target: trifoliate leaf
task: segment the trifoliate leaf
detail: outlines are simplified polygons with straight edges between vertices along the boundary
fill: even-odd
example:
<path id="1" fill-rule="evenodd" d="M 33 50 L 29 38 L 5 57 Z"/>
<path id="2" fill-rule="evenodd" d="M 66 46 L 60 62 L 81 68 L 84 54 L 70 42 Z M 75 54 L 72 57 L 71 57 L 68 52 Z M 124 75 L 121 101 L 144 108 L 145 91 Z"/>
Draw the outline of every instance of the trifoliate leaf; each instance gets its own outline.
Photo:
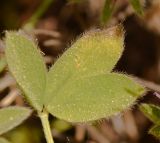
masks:
<path id="1" fill-rule="evenodd" d="M 25 95 L 32 105 L 38 110 L 42 110 L 43 106 L 43 102 L 44 90 L 46 82 L 46 68 L 44 62 L 40 53 L 35 43 L 27 36 L 21 32 L 7 32 L 6 35 L 6 49 L 5 54 L 6 52 L 6 57 L 9 68 L 9 69 L 22 89 L 24 90 Z"/>
<path id="2" fill-rule="evenodd" d="M 21 107 L 16 107 L 12 106 L 14 107 L 9 107 L 0 109 L 0 135 L 12 129 L 23 122 L 26 119 L 30 116 L 31 112 L 31 110 L 27 108 Z"/>

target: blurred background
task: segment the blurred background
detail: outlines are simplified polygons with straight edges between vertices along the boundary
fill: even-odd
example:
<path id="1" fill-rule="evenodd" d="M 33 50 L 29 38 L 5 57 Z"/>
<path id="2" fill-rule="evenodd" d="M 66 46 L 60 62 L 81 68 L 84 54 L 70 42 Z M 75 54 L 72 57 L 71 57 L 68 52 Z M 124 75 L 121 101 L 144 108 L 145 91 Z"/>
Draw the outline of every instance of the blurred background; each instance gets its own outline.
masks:
<path id="1" fill-rule="evenodd" d="M 137 14 L 129 1 L 130 0 L 110 0 L 109 8 L 112 9 L 110 14 L 106 16 L 106 20 L 103 24 L 101 19 L 105 2 L 105 0 L 53 0 L 34 24 L 34 28 L 31 30 L 33 34 L 38 40 L 39 46 L 45 55 L 45 62 L 49 68 L 55 61 L 72 42 L 86 30 L 98 28 L 107 28 L 115 25 L 119 23 L 122 23 L 126 32 L 125 37 L 125 50 L 120 60 L 117 64 L 114 70 L 127 73 L 158 84 L 160 83 L 160 0 L 142 0 L 140 1 L 144 11 L 142 15 Z M 154 91 L 149 91 L 144 96 L 139 99 L 137 105 L 133 106 L 133 110 L 125 111 L 122 116 L 115 116 L 108 119 L 105 119 L 95 122 L 92 126 L 84 124 L 72 124 L 57 119 L 51 116 L 50 121 L 54 138 L 56 143 L 160 143 L 160 141 L 147 133 L 152 124 L 143 114 L 138 108 L 138 104 L 143 103 L 152 103 L 160 106 L 160 99 L 156 96 Z M 0 37 L 3 39 L 5 35 L 5 30 L 16 30 L 26 26 L 26 24 L 30 24 L 31 18 L 39 7 L 45 0 L 0 0 Z M 0 39 L 0 55 L 1 59 L 0 68 L 0 107 L 4 107 L 12 105 L 28 106 L 28 103 L 24 100 L 19 91 L 14 80 L 8 72 L 4 61 L 3 63 L 4 50 L 5 46 L 2 40 Z M 45 143 L 45 139 L 43 133 L 40 121 L 35 112 L 34 114 L 22 124 L 9 132 L 3 135 L 4 136 L 13 143 Z"/>

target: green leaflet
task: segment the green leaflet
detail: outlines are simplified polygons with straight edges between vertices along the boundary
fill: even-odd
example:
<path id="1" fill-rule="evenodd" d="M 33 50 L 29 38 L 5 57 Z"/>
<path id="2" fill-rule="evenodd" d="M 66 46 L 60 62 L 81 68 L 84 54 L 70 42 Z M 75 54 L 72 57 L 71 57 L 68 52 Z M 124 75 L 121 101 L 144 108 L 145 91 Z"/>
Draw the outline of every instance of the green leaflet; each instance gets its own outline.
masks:
<path id="1" fill-rule="evenodd" d="M 159 139 L 160 139 L 160 125 L 156 125 L 152 127 L 149 131 L 149 133 L 153 135 Z"/>
<path id="2" fill-rule="evenodd" d="M 140 107 L 141 110 L 153 123 L 158 124 L 160 125 L 160 107 L 150 104 L 142 104 Z"/>
<path id="3" fill-rule="evenodd" d="M 115 27 L 106 31 L 99 31 L 91 32 L 83 36 L 69 49 L 62 55 L 51 69 L 48 75 L 48 79 L 46 89 L 46 98 L 45 104 L 48 111 L 53 115 L 58 117 L 58 118 L 73 122 L 83 122 L 87 121 L 94 120 L 115 114 L 125 109 L 135 101 L 135 97 L 131 95 L 138 95 L 143 92 L 143 88 L 138 85 L 125 75 L 111 73 L 111 71 L 117 62 L 122 53 L 123 49 L 123 34 L 122 29 L 119 29 L 119 27 Z"/>
<path id="4" fill-rule="evenodd" d="M 25 95 L 30 102 L 37 110 L 41 110 L 43 107 L 43 100 L 44 92 L 46 81 L 46 68 L 44 62 L 40 53 L 37 48 L 36 44 L 24 34 L 21 33 L 23 32 L 7 32 L 6 35 L 6 50 L 5 52 L 9 69 L 22 89 L 24 90 Z"/>
<path id="5" fill-rule="evenodd" d="M 53 96 L 47 107 L 48 110 L 51 114 L 56 116 L 62 119 L 73 122 L 83 122 L 93 120 L 95 120 L 116 114 L 121 111 L 124 110 L 131 105 L 135 101 L 135 97 L 130 94 L 136 95 L 140 94 L 142 90 L 141 90 L 140 86 L 131 81 L 129 78 L 123 75 L 117 74 L 106 74 L 104 75 L 99 75 L 87 77 L 84 77 L 75 79 L 73 77 L 69 79 L 68 80 L 57 92 L 56 90 L 56 96 Z M 129 92 L 132 91 L 134 92 Z"/>
<path id="6" fill-rule="evenodd" d="M 11 143 L 8 141 L 4 138 L 0 137 L 0 143 Z"/>
<path id="7" fill-rule="evenodd" d="M 0 109 L 0 135 L 10 130 L 20 124 L 26 119 L 30 116 L 31 112 L 31 110 L 27 108 L 22 107 L 18 107 L 12 106 L 13 107 L 9 107 Z"/>
<path id="8" fill-rule="evenodd" d="M 143 15 L 143 8 L 140 2 L 140 0 L 130 0 L 130 2 L 132 5 L 137 14 L 142 15 Z"/>

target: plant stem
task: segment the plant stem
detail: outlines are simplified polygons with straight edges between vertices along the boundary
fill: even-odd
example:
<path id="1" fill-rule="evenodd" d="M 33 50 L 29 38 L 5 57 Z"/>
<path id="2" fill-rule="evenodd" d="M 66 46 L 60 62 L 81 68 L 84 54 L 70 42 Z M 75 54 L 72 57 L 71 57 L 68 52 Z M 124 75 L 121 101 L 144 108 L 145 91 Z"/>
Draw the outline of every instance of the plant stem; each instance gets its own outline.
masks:
<path id="1" fill-rule="evenodd" d="M 36 24 L 38 20 L 44 13 L 48 8 L 49 6 L 54 0 L 42 0 L 42 3 L 37 10 L 26 23 L 23 27 L 26 29 L 33 29 L 31 28 L 35 27 Z"/>
<path id="2" fill-rule="evenodd" d="M 101 26 L 105 26 L 105 25 L 111 17 L 113 13 L 115 6 L 114 8 L 116 1 L 110 0 L 105 0 L 104 6 L 101 16 Z"/>
<path id="3" fill-rule="evenodd" d="M 39 116 L 41 120 L 44 132 L 46 140 L 47 140 L 47 143 L 54 143 L 53 137 L 52 136 L 51 129 L 49 124 L 48 115 L 49 115 L 48 112 L 44 111 L 43 112 L 39 112 Z"/>

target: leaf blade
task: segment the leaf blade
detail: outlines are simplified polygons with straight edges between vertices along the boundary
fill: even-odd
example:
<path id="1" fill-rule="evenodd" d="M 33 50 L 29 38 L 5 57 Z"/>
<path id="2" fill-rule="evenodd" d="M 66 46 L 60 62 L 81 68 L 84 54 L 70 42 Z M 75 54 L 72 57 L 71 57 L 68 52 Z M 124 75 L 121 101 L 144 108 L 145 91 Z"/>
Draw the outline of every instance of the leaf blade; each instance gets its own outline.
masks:
<path id="1" fill-rule="evenodd" d="M 5 50 L 7 62 L 8 63 L 9 69 L 22 89 L 24 91 L 25 95 L 29 101 L 37 110 L 41 110 L 43 107 L 43 95 L 46 82 L 46 68 L 41 55 L 36 46 L 34 42 L 27 37 L 26 35 L 21 33 L 22 32 L 7 32 L 6 37 L 6 50 Z"/>
<path id="2" fill-rule="evenodd" d="M 14 107 L 8 107 L 0 109 L 0 135 L 8 131 L 22 123 L 25 119 L 29 117 L 31 113 L 31 110 L 27 108 L 21 107 L 16 107 L 12 106 Z"/>
<path id="3" fill-rule="evenodd" d="M 107 116 L 111 116 L 118 113 L 123 110 L 124 110 L 132 105 L 136 98 L 135 96 L 132 96 L 130 91 L 135 91 L 131 93 L 137 95 L 143 93 L 140 91 L 138 91 L 142 88 L 137 84 L 132 81 L 132 80 L 125 76 L 120 74 L 115 74 L 111 73 L 113 74 L 107 74 L 95 76 L 84 78 L 71 79 L 57 92 L 57 96 L 52 97 L 52 102 L 49 103 L 47 107 L 48 111 L 53 115 L 54 115 L 59 118 L 65 120 L 72 122 L 84 122 L 89 121 L 96 120 L 100 118 L 104 118 Z"/>

